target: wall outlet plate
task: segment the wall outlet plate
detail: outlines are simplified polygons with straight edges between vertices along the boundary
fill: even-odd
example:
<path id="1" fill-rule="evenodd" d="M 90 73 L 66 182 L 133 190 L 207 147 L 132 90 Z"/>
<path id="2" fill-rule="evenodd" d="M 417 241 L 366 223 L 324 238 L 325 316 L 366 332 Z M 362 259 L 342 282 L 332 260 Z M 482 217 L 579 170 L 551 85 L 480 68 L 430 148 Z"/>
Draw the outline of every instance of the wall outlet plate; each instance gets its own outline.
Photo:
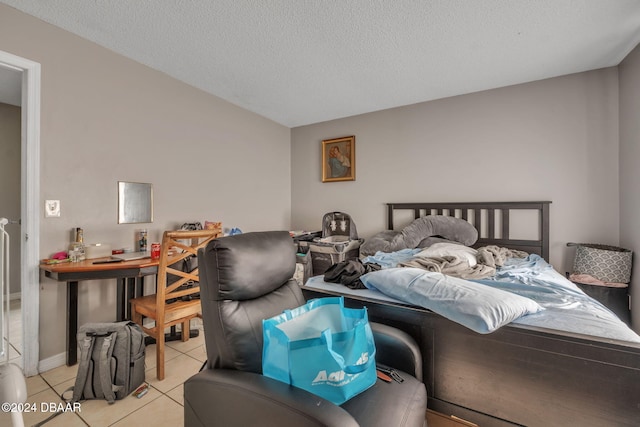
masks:
<path id="1" fill-rule="evenodd" d="M 45 216 L 48 217 L 60 217 L 60 201 L 58 200 L 46 200 L 45 203 Z"/>

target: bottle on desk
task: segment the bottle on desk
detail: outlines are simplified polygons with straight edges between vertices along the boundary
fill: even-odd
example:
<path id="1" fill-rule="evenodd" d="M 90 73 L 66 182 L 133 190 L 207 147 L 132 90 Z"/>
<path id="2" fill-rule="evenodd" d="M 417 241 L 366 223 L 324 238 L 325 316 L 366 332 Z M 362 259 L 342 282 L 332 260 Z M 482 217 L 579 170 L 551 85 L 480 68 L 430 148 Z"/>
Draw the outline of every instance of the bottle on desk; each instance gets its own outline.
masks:
<path id="1" fill-rule="evenodd" d="M 146 252 L 147 250 L 147 238 L 148 234 L 146 229 L 144 229 L 139 231 L 138 242 L 139 251 L 142 252 Z"/>
<path id="2" fill-rule="evenodd" d="M 83 229 L 79 227 L 74 229 L 75 236 L 74 240 L 71 244 L 69 249 L 69 255 L 70 261 L 74 262 L 81 261 L 85 260 L 86 256 L 85 255 L 85 248 L 83 240 Z"/>

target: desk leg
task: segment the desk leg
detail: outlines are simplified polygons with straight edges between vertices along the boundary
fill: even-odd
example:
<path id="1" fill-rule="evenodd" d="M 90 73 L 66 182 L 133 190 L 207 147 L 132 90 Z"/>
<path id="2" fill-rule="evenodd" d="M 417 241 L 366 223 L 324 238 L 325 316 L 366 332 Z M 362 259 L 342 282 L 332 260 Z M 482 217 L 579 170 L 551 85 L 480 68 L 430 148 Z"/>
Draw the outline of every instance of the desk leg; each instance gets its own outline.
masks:
<path id="1" fill-rule="evenodd" d="M 138 278 L 128 278 L 126 298 L 124 302 L 125 305 L 126 319 L 131 320 L 131 304 L 128 302 L 132 299 L 136 296 L 136 290 L 138 283 Z"/>
<path id="2" fill-rule="evenodd" d="M 145 276 L 139 277 L 136 282 L 136 289 L 135 296 L 136 298 L 141 297 L 144 295 Z"/>
<path id="3" fill-rule="evenodd" d="M 126 308 L 125 304 L 126 304 L 125 298 L 126 292 L 126 278 L 117 278 L 117 290 L 116 313 L 116 322 L 123 321 L 125 318 Z"/>
<path id="4" fill-rule="evenodd" d="M 77 338 L 76 336 L 78 328 L 78 281 L 71 281 L 67 283 L 67 360 L 67 365 L 71 366 L 77 363 Z"/>

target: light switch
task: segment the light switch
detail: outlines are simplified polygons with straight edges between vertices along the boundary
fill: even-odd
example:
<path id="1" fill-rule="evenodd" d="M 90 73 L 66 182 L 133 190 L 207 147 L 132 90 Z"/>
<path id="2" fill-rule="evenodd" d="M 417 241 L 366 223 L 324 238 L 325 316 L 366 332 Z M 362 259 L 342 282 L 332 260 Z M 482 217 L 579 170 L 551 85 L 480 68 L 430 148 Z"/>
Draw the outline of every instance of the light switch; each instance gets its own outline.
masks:
<path id="1" fill-rule="evenodd" d="M 45 216 L 48 217 L 60 217 L 60 201 L 58 200 L 46 200 L 45 203 Z"/>

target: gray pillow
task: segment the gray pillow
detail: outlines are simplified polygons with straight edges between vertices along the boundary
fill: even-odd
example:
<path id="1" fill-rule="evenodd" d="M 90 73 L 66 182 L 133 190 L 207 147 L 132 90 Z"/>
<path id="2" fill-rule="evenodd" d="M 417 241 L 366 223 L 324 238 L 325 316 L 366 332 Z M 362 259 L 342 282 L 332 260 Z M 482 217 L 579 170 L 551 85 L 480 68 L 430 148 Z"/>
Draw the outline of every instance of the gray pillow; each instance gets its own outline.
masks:
<path id="1" fill-rule="evenodd" d="M 408 248 L 426 247 L 421 245 L 425 244 L 428 245 L 435 242 L 428 238 L 439 238 L 460 243 L 466 246 L 471 246 L 478 240 L 478 232 L 472 225 L 465 220 L 453 217 L 438 215 L 429 215 L 415 220 L 401 231 L 394 231 L 388 230 L 378 233 L 371 238 L 366 240 L 361 247 L 361 255 L 364 256 L 374 255 L 377 251 L 386 252 L 392 252 Z"/>
<path id="2" fill-rule="evenodd" d="M 470 223 L 465 220 L 458 218 L 440 215 L 429 215 L 415 220 L 401 231 L 407 247 L 413 248 L 417 247 L 420 242 L 426 238 L 436 236 L 444 239 L 461 243 L 466 246 L 471 246 L 478 240 L 478 232 Z"/>

